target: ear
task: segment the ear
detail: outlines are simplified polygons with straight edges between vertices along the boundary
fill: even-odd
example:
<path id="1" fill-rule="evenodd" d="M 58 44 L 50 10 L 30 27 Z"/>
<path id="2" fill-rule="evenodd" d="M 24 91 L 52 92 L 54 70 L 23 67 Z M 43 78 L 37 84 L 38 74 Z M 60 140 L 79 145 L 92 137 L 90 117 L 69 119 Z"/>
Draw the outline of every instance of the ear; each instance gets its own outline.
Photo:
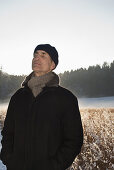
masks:
<path id="1" fill-rule="evenodd" d="M 55 65 L 54 61 L 52 61 L 51 69 L 54 70 L 56 66 Z"/>

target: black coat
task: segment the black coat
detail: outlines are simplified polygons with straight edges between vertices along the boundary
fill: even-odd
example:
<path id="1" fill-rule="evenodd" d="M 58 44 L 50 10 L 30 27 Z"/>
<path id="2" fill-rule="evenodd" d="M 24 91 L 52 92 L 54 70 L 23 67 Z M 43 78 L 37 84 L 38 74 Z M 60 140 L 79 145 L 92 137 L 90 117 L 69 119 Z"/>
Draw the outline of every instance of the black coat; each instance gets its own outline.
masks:
<path id="1" fill-rule="evenodd" d="M 70 166 L 73 162 L 75 158 L 80 152 L 83 141 L 83 131 L 77 99 L 70 91 L 62 87 L 58 86 L 59 87 L 45 87 L 41 93 L 35 98 L 32 93 L 30 89 L 26 87 L 19 89 L 12 97 L 10 101 L 6 117 L 4 124 L 4 127 L 2 131 L 2 148 L 0 157 L 3 162 L 8 168 L 8 170 L 64 170 Z"/>

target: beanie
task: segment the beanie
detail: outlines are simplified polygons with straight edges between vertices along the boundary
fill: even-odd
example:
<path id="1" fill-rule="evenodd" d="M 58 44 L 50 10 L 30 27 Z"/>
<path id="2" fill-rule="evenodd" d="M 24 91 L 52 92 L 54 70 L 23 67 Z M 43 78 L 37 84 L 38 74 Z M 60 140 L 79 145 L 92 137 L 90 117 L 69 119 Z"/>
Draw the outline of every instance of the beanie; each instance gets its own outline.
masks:
<path id="1" fill-rule="evenodd" d="M 55 47 L 54 47 L 49 44 L 41 44 L 37 46 L 36 47 L 34 51 L 34 53 L 38 50 L 42 50 L 48 53 L 51 58 L 54 62 L 57 67 L 58 61 L 58 53 Z"/>

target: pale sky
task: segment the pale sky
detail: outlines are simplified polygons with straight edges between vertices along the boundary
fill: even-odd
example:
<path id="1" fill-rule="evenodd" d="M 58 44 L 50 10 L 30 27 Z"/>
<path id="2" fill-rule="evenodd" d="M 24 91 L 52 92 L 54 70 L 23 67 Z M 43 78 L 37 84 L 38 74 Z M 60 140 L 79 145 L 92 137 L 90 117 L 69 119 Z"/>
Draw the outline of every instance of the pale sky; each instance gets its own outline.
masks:
<path id="1" fill-rule="evenodd" d="M 58 51 L 59 55 L 59 64 L 55 70 L 56 73 L 62 73 L 65 71 L 75 70 L 82 67 L 86 68 L 91 65 L 102 64 L 106 61 L 109 63 L 114 60 L 114 0 L 0 0 L 0 68 L 2 65 L 3 71 L 4 71 L 10 74 L 28 74 L 32 71 L 31 67 L 31 63 L 33 55 L 34 48 L 39 44 L 48 43 L 55 47 Z"/>

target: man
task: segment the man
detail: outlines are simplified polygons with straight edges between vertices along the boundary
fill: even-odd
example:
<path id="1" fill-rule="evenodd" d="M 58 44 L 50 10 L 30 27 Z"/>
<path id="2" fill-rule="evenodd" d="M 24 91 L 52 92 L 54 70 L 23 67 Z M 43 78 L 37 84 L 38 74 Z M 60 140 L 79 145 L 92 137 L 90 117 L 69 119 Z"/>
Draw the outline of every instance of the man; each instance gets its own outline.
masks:
<path id="1" fill-rule="evenodd" d="M 79 109 L 77 99 L 70 91 L 60 86 L 59 85 L 59 78 L 53 71 L 56 67 L 58 63 L 58 53 L 56 49 L 52 46 L 48 44 L 39 44 L 35 49 L 33 54 L 32 67 L 33 72 L 26 78 L 22 85 L 23 87 L 18 90 L 11 98 L 7 112 L 6 118 L 4 123 L 4 127 L 2 131 L 2 142 L 1 159 L 3 163 L 7 166 L 8 170 L 64 170 L 68 168 L 73 162 L 75 158 L 80 152 L 83 141 L 83 132 Z"/>

